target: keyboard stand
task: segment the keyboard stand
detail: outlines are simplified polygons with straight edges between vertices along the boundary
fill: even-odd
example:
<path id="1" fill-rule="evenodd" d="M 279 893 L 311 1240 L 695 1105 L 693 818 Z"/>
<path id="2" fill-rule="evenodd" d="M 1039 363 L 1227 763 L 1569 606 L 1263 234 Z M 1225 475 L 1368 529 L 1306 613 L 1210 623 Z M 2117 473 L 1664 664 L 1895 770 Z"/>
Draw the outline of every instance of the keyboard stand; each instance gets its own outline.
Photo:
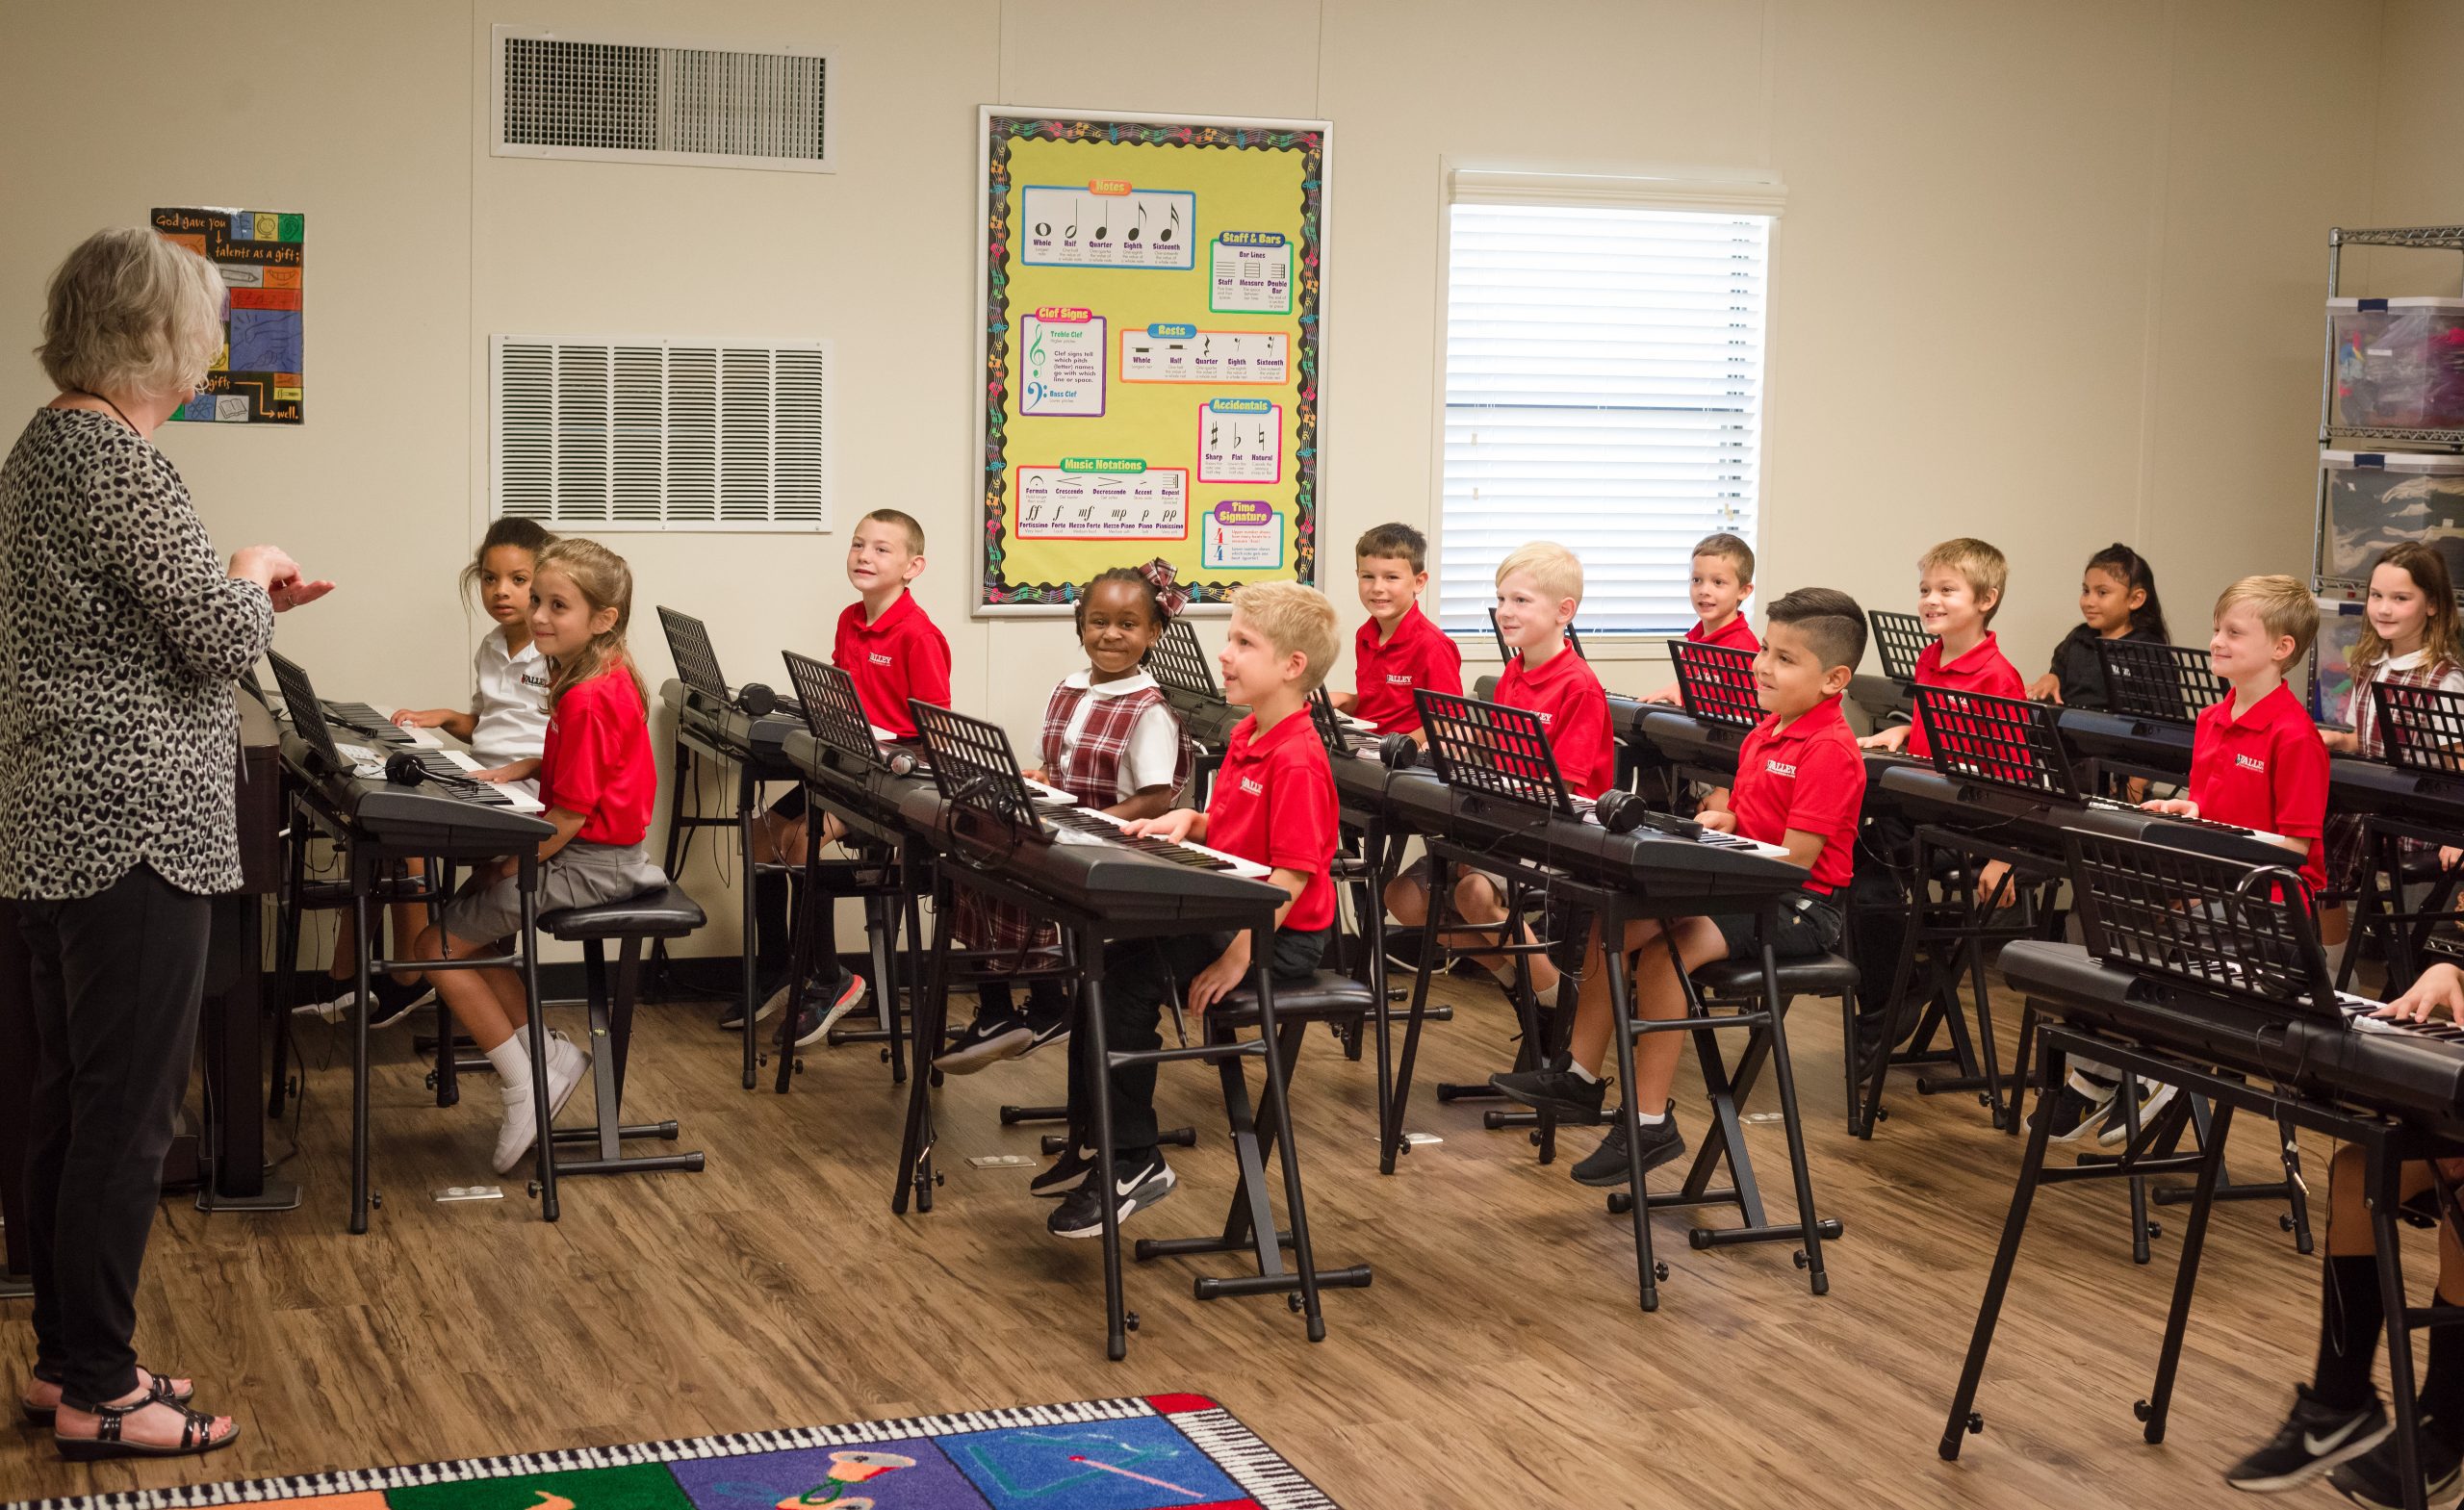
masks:
<path id="1" fill-rule="evenodd" d="M 680 718 L 675 736 L 669 831 L 661 868 L 672 877 L 678 876 L 685 835 L 698 829 L 734 828 L 740 861 L 741 931 L 742 1088 L 755 1089 L 759 1048 L 755 1015 L 759 1009 L 758 933 L 754 828 L 765 783 L 801 781 L 800 774 L 790 767 L 742 758 L 706 739 Z M 736 776 L 732 815 L 687 815 L 683 812 L 684 791 L 697 779 L 705 759 L 721 771 L 732 767 Z"/>
<path id="2" fill-rule="evenodd" d="M 1987 1420 L 1973 1407 L 2035 1196 L 2040 1186 L 2181 1172 L 2196 1176 L 2152 1391 L 2132 1407 L 2147 1444 L 2162 1444 L 2207 1229 L 2223 1169 L 2231 1121 L 2237 1110 L 2318 1133 L 2360 1149 L 2366 1161 L 2370 1209 L 2386 1319 L 2386 1347 L 2399 1462 L 2408 1510 L 2426 1510 L 2419 1458 L 2412 1327 L 2464 1324 L 2464 1308 L 2408 1306 L 2402 1274 L 2399 1190 L 2403 1163 L 2456 1154 L 2456 1145 L 2389 1118 L 2258 1087 L 2166 1053 L 2066 1022 L 2048 1019 L 2039 1036 L 2043 1054 L 2036 1082 L 2039 1108 L 1938 1451 L 1945 1461 L 1957 1461 L 1967 1435 L 1983 1433 Z M 2066 1167 L 2047 1167 L 2050 1121 L 2044 1111 L 2064 1080 L 2066 1060 L 2073 1054 L 2109 1064 L 2130 1076 L 2174 1085 L 2182 1096 L 2204 1097 L 2216 1109 L 2204 1146 L 2197 1153 L 2159 1153 L 2153 1145 L 2168 1117 L 2143 1128 L 2119 1158 Z M 2451 1193 L 2441 1191 L 2451 1213 Z"/>
<path id="3" fill-rule="evenodd" d="M 2464 867 L 2437 873 L 2422 909 L 2409 909 L 2404 901 L 2403 849 L 2405 840 L 2449 847 L 2464 841 L 2456 823 L 2421 823 L 2373 813 L 2364 818 L 2361 837 L 2363 881 L 2354 904 L 2353 947 L 2348 947 L 2337 980 L 2338 988 L 2349 990 L 2362 936 L 2374 934 L 2380 940 L 2387 967 L 2382 995 L 2392 998 L 2409 986 L 2420 974 L 2433 931 L 2442 923 L 2464 922 L 2464 911 L 2457 908 L 2457 887 L 2464 879 Z"/>
<path id="4" fill-rule="evenodd" d="M 424 857 L 444 860 L 446 868 L 433 874 L 432 883 L 442 894 L 452 864 L 503 859 L 509 852 L 502 842 L 392 844 L 370 837 L 307 782 L 293 782 L 292 874 L 299 875 L 305 846 L 321 833 L 346 854 L 356 937 L 353 981 L 358 1006 L 352 1017 L 352 1188 L 348 1230 L 355 1235 L 367 1233 L 370 1210 L 382 1204 L 370 1183 L 371 1083 L 369 1008 L 372 982 L 378 974 L 432 974 L 442 971 L 507 967 L 519 971 L 528 1004 L 526 1044 L 532 1064 L 546 1066 L 548 1039 L 537 977 L 536 925 L 539 869 L 535 842 L 522 842 L 517 850 L 521 921 L 509 953 L 456 960 L 415 960 L 378 959 L 373 933 L 383 890 L 396 860 Z M 532 1075 L 535 1123 L 542 1133 L 535 1143 L 533 1193 L 540 1199 L 542 1218 L 553 1222 L 560 1215 L 545 1069 Z M 453 1053 L 450 1013 L 440 1005 L 440 1058 Z M 289 899 L 288 935 L 297 938 L 298 891 Z"/>

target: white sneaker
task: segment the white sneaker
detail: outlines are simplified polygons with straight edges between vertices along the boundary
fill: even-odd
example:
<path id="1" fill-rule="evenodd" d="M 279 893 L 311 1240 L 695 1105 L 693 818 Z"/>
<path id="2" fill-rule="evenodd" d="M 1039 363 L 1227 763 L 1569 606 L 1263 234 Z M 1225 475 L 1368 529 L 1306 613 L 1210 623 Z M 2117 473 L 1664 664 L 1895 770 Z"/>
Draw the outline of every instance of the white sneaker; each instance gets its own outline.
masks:
<path id="1" fill-rule="evenodd" d="M 494 1166 L 500 1174 L 510 1174 L 531 1151 L 538 1138 L 531 1087 L 502 1088 L 504 1115 L 496 1148 Z M 551 1120 L 562 1111 L 590 1066 L 590 1056 L 576 1045 L 560 1031 L 549 1034 L 547 1075 Z"/>
<path id="2" fill-rule="evenodd" d="M 2136 1082 L 2139 1098 L 2137 1124 L 2143 1130 L 2162 1112 L 2177 1093 L 2176 1086 L 2143 1080 Z M 2131 1121 L 2118 1101 L 2097 1137 L 2101 1146 L 2118 1146 L 2127 1141 Z"/>

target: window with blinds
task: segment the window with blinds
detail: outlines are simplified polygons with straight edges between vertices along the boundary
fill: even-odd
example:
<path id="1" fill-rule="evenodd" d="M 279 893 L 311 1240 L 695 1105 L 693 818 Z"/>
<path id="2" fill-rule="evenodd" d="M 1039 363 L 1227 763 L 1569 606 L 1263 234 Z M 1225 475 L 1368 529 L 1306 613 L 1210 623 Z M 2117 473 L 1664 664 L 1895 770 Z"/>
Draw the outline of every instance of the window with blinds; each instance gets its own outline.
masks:
<path id="1" fill-rule="evenodd" d="M 1777 189 L 1707 195 L 1711 209 L 1631 202 L 1600 180 L 1470 188 L 1458 173 L 1450 231 L 1439 619 L 1448 631 L 1485 634 L 1497 563 L 1523 543 L 1547 538 L 1569 546 L 1583 562 L 1586 591 L 1576 624 L 1590 634 L 1679 632 L 1695 622 L 1687 592 L 1692 545 L 1714 530 L 1757 540 L 1768 253 Z"/>

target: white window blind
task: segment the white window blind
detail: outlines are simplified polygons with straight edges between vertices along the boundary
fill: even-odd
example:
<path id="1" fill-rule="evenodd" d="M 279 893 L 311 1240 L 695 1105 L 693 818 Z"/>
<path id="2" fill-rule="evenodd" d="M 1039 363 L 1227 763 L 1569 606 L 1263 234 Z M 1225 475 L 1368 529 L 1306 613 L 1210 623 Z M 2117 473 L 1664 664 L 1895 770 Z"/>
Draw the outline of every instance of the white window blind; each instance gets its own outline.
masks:
<path id="1" fill-rule="evenodd" d="M 1519 193 L 1475 202 L 1458 190 L 1450 214 L 1439 607 L 1442 627 L 1455 632 L 1484 632 L 1498 561 L 1525 542 L 1552 538 L 1581 558 L 1587 582 L 1577 627 L 1592 633 L 1679 631 L 1695 622 L 1687 591 L 1692 544 L 1720 529 L 1756 541 L 1770 214 L 1688 211 L 1601 202 L 1597 192 L 1551 204 Z"/>
<path id="2" fill-rule="evenodd" d="M 492 346 L 492 499 L 494 515 L 530 518 L 558 530 L 817 531 L 828 528 L 828 344 L 756 345 L 598 337 L 499 336 Z"/>

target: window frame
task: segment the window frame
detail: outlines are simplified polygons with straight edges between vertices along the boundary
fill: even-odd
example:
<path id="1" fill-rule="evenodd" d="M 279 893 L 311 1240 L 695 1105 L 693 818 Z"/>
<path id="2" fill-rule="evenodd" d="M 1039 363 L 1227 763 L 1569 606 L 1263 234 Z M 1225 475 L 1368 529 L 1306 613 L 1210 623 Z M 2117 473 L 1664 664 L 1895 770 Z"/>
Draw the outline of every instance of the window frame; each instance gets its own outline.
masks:
<path id="1" fill-rule="evenodd" d="M 1775 408 L 1773 372 L 1778 322 L 1777 276 L 1786 189 L 1776 170 L 1626 165 L 1468 162 L 1443 157 L 1435 240 L 1428 534 L 1432 565 L 1442 557 L 1446 524 L 1449 324 L 1450 317 L 1452 211 L 1457 203 L 1620 208 L 1768 216 L 1760 402 L 1756 440 L 1757 478 L 1755 539 L 1758 579 L 1770 576 L 1764 526 L 1769 499 L 1768 441 Z M 1666 661 L 1668 631 L 1584 629 L 1578 614 L 1588 659 Z M 1470 654 L 1494 655 L 1494 644 L 1486 629 L 1444 631 Z M 1438 595 L 1423 611 L 1441 625 L 1447 610 L 1435 571 L 1429 592 Z"/>

